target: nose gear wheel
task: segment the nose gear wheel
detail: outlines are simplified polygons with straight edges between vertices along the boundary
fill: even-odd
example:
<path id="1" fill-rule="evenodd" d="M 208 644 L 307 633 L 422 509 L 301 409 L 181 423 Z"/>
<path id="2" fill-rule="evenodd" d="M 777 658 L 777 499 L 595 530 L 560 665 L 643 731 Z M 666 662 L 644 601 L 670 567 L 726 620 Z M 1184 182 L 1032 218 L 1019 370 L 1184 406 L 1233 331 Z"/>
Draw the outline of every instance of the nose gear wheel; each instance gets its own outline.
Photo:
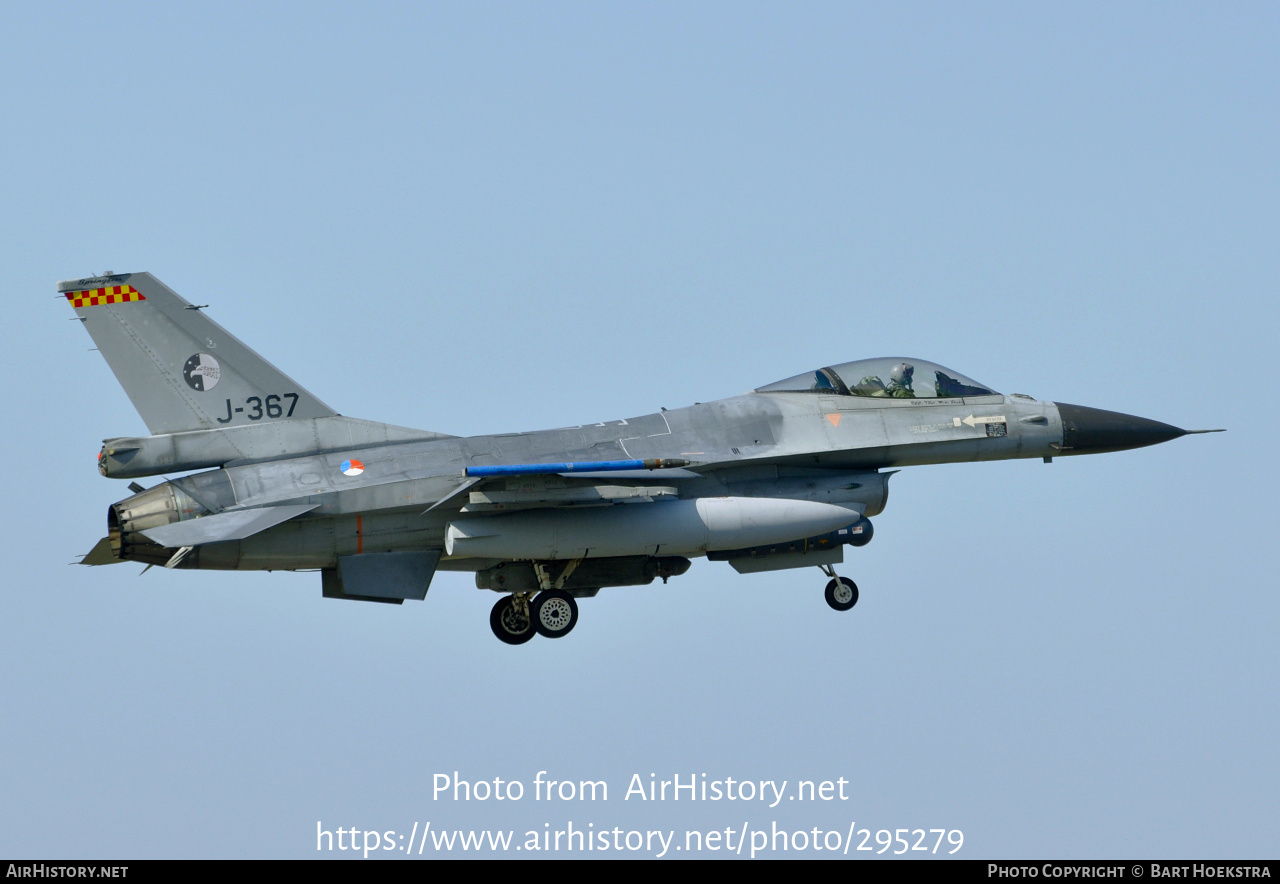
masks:
<path id="1" fill-rule="evenodd" d="M 846 577 L 837 577 L 829 582 L 826 587 L 825 596 L 828 605 L 837 611 L 845 611 L 854 607 L 858 600 L 859 592 L 855 582 Z"/>

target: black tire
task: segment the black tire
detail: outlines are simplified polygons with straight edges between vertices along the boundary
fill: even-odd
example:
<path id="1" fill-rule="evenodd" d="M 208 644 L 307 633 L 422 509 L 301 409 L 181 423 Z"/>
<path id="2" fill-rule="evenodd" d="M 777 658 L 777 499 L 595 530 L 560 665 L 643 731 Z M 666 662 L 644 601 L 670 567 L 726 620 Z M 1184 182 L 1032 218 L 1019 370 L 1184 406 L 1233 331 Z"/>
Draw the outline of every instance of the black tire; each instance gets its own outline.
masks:
<path id="1" fill-rule="evenodd" d="M 838 611 L 846 611 L 856 606 L 859 596 L 859 592 L 856 584 L 850 579 L 846 577 L 840 577 L 830 581 L 827 585 L 825 592 L 825 597 L 829 606 Z"/>
<path id="2" fill-rule="evenodd" d="M 517 616 L 511 596 L 504 596 L 492 608 L 490 618 L 491 629 L 496 637 L 502 642 L 513 645 L 523 644 L 533 638 L 536 634 L 531 621 L 527 620 L 523 623 L 524 630 L 520 631 L 521 621 Z"/>
<path id="3" fill-rule="evenodd" d="M 535 599 L 531 606 L 531 617 L 534 629 L 541 635 L 550 638 L 557 638 L 568 634 L 575 627 L 578 617 L 578 609 L 575 598 L 566 591 L 553 589 L 541 592 Z"/>

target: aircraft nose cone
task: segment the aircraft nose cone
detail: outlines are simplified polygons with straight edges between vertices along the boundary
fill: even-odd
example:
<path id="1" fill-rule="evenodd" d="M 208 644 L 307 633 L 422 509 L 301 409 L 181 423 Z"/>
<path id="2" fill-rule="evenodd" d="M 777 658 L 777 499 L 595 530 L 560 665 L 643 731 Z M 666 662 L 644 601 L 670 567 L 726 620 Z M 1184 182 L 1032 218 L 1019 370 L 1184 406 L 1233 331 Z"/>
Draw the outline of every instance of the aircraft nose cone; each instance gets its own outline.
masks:
<path id="1" fill-rule="evenodd" d="M 1057 403 L 1063 426 L 1063 454 L 1079 454 L 1112 452 L 1158 444 L 1187 434 L 1186 430 L 1160 422 L 1126 414 L 1070 404 Z"/>

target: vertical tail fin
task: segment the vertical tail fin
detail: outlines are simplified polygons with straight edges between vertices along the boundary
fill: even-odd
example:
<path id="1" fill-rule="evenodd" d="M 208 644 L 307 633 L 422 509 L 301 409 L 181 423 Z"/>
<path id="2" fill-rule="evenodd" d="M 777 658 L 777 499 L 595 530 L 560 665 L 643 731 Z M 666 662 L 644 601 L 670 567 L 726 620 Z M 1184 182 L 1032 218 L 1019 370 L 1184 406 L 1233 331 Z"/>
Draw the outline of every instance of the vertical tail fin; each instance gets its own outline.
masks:
<path id="1" fill-rule="evenodd" d="M 149 273 L 134 273 L 60 281 L 57 291 L 64 293 L 152 434 L 233 427 L 286 418 L 314 418 L 335 415 L 334 411 Z"/>

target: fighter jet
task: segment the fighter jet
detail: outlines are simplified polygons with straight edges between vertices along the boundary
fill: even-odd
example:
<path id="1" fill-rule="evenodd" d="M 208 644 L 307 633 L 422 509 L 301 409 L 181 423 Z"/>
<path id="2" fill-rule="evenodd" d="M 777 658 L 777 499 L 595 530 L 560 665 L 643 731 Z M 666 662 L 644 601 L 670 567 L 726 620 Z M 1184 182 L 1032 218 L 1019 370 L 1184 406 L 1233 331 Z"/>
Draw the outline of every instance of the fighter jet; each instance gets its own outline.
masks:
<path id="1" fill-rule="evenodd" d="M 578 601 L 606 587 L 643 585 L 685 574 L 695 556 L 726 563 L 741 574 L 816 566 L 826 575 L 825 602 L 841 612 L 857 604 L 858 586 L 834 570 L 848 548 L 871 541 L 873 518 L 885 509 L 890 475 L 911 465 L 1091 454 L 1149 446 L 1194 432 L 1126 414 L 1002 393 L 941 365 L 906 357 L 874 358 L 821 367 L 731 398 L 636 417 L 542 431 L 465 438 L 341 416 L 192 305 L 147 272 L 86 277 L 57 284 L 152 434 L 105 439 L 97 460 L 101 475 L 122 480 L 187 472 L 148 488 L 130 481 L 132 495 L 108 507 L 107 534 L 82 561 L 91 565 L 131 561 L 179 569 L 319 571 L 323 598 L 390 603 L 425 599 L 436 570 L 473 571 L 477 587 L 501 594 L 490 615 L 491 631 L 506 644 L 567 635 L 578 622 Z"/>

